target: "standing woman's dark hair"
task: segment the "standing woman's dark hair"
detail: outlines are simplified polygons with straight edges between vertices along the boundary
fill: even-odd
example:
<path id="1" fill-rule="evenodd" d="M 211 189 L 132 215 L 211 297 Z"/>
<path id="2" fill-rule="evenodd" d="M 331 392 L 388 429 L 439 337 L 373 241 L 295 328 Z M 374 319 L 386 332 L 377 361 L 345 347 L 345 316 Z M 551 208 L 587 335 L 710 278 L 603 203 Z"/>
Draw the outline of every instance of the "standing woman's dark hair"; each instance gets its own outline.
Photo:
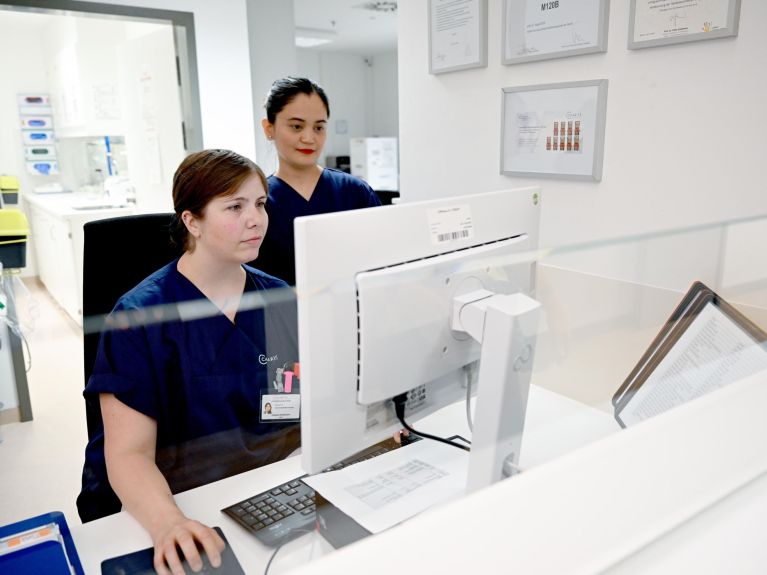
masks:
<path id="1" fill-rule="evenodd" d="M 304 94 L 309 96 L 316 94 L 324 104 L 328 119 L 330 116 L 329 101 L 323 88 L 316 83 L 306 78 L 292 77 L 286 77 L 276 80 L 273 84 L 267 96 L 264 104 L 267 120 L 274 125 L 278 113 L 299 94 Z"/>
<path id="2" fill-rule="evenodd" d="M 251 174 L 257 174 L 265 190 L 269 188 L 264 173 L 253 161 L 233 151 L 224 149 L 209 149 L 191 154 L 184 159 L 174 174 L 172 194 L 175 214 L 172 225 L 171 234 L 174 243 L 187 251 L 194 251 L 194 241 L 181 219 L 181 214 L 187 210 L 200 219 L 204 209 L 214 197 L 232 195 Z"/>

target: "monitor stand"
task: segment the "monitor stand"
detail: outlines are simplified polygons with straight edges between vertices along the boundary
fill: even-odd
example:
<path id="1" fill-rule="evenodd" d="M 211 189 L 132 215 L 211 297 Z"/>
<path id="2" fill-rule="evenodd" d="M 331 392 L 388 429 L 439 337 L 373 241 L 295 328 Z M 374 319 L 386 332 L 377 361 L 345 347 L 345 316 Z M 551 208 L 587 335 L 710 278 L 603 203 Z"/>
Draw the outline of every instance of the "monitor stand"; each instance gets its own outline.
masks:
<path id="1" fill-rule="evenodd" d="M 481 344 L 479 376 L 467 485 L 467 492 L 475 491 L 516 473 L 518 469 L 536 339 L 540 306 L 539 302 L 523 294 L 501 295 L 485 290 L 477 290 L 454 298 L 452 325 L 454 330 L 466 332 Z"/>

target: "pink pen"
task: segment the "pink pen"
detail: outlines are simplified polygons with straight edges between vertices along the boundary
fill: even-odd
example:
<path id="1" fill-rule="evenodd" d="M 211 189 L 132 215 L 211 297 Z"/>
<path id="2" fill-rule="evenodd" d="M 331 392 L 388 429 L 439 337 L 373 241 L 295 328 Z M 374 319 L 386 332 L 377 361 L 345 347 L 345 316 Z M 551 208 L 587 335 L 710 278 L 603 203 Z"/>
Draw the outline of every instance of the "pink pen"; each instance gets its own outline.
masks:
<path id="1" fill-rule="evenodd" d="M 290 371 L 284 371 L 285 383 L 284 388 L 284 392 L 287 393 L 291 393 L 292 391 L 292 381 L 294 373 Z"/>

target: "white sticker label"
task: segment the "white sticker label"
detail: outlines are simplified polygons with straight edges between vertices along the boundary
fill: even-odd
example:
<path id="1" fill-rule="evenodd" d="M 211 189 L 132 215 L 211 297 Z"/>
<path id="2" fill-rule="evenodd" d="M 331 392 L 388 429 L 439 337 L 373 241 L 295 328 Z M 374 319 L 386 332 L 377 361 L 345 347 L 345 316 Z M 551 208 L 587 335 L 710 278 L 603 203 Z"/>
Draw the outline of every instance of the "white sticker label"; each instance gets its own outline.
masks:
<path id="1" fill-rule="evenodd" d="M 469 205 L 463 204 L 462 205 L 448 206 L 431 210 L 428 215 L 430 235 L 431 235 L 432 244 L 437 245 L 445 243 L 473 238 L 474 234 L 471 212 Z"/>

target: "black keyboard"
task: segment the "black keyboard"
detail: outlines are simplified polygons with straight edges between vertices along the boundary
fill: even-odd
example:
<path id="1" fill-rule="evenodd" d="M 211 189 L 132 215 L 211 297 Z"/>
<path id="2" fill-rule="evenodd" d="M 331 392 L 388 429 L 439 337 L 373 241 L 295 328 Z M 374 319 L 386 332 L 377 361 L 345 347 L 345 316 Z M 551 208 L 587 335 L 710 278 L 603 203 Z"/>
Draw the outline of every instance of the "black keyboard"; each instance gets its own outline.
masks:
<path id="1" fill-rule="evenodd" d="M 303 475 L 221 510 L 223 512 L 255 535 L 261 542 L 270 547 L 276 547 L 313 530 L 316 517 L 315 496 L 314 490 L 302 481 Z M 324 472 L 336 470 L 378 456 L 400 446 L 393 439 L 389 438 L 370 447 L 322 471 Z M 403 439 L 403 445 L 422 439 L 412 435 Z"/>

